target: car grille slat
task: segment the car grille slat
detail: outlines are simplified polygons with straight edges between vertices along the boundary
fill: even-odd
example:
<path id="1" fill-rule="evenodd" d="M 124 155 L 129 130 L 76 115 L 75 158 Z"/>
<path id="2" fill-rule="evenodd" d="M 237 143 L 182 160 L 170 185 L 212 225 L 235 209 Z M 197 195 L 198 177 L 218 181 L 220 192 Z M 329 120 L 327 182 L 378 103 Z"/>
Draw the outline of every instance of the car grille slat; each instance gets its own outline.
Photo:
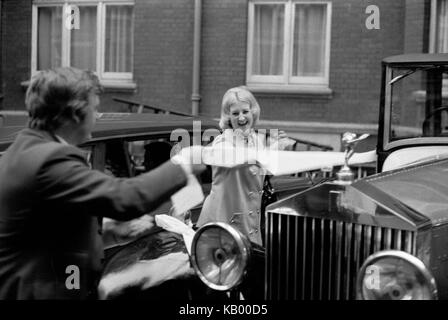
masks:
<path id="1" fill-rule="evenodd" d="M 394 246 L 395 247 L 399 249 L 399 250 L 403 250 L 402 245 L 402 244 L 401 240 L 402 234 L 401 230 L 400 230 L 396 231 Z"/>
<path id="2" fill-rule="evenodd" d="M 274 258 L 273 253 L 273 239 L 275 235 L 273 231 L 274 226 L 274 221 L 275 215 L 266 215 L 266 220 L 267 224 L 265 227 L 267 231 L 265 237 L 267 252 L 271 254 L 266 254 L 265 262 L 266 260 L 265 270 L 272 270 L 273 262 Z M 272 279 L 274 272 L 265 272 L 265 296 L 273 297 L 272 291 L 274 290 L 273 285 Z"/>
<path id="3" fill-rule="evenodd" d="M 413 252 L 414 243 L 413 245 L 414 235 L 409 233 L 406 233 L 405 236 L 405 251 L 412 254 Z"/>
<path id="4" fill-rule="evenodd" d="M 336 243 L 337 265 L 336 263 L 336 299 L 340 299 L 341 277 L 338 275 L 343 275 L 341 274 L 342 252 L 343 245 L 342 243 L 343 237 L 342 232 L 343 234 L 343 222 L 338 221 L 340 222 L 337 222 L 336 235 L 337 238 Z"/>
<path id="5" fill-rule="evenodd" d="M 364 261 L 370 255 L 371 249 L 371 245 L 372 231 L 373 227 L 368 225 L 363 227 L 365 227 L 365 233 L 364 238 L 365 244 L 364 257 Z"/>
<path id="6" fill-rule="evenodd" d="M 353 227 L 352 223 L 347 223 L 346 226 L 346 239 L 345 248 L 346 248 L 344 257 L 344 261 L 346 261 L 346 268 L 345 277 L 346 277 L 345 281 L 345 285 L 344 289 L 346 290 L 345 295 L 346 299 L 348 300 L 349 298 L 350 290 L 347 290 L 350 288 L 351 274 L 351 263 L 352 261 L 351 256 L 352 234 L 353 229 L 351 228 Z"/>
<path id="7" fill-rule="evenodd" d="M 361 254 L 362 254 L 361 250 L 363 249 L 362 246 L 362 234 L 363 226 L 358 224 L 359 225 L 355 225 L 355 237 L 354 248 L 355 256 L 356 270 L 358 270 L 360 268 L 361 264 Z"/>
<path id="8" fill-rule="evenodd" d="M 324 248 L 325 236 L 325 222 L 324 220 L 320 220 L 321 239 L 320 260 L 319 284 L 319 300 L 322 300 L 323 293 L 324 273 L 324 252 L 325 246 Z"/>
<path id="9" fill-rule="evenodd" d="M 311 266 L 310 270 L 311 274 L 310 281 L 311 281 L 310 290 L 310 299 L 313 300 L 314 294 L 314 278 L 315 258 L 315 250 L 311 250 Z M 311 227 L 312 243 L 312 247 L 315 248 L 316 248 L 316 240 L 315 219 L 311 218 Z"/>
<path id="10" fill-rule="evenodd" d="M 279 257 L 277 261 L 277 270 L 280 270 L 277 274 L 277 285 L 279 286 L 277 290 L 277 298 L 280 299 L 281 295 L 280 291 L 282 286 L 281 285 L 281 279 L 282 271 L 281 273 L 282 261 L 282 254 L 281 256 L 282 243 L 281 239 L 282 233 L 282 221 L 281 221 L 284 216 L 282 216 L 278 218 L 280 219 L 280 220 L 277 226 L 278 230 L 278 236 L 279 240 L 277 243 L 277 250 Z M 284 257 L 285 259 L 288 257 Z"/>
<path id="11" fill-rule="evenodd" d="M 374 252 L 381 250 L 381 244 L 382 232 L 382 228 L 380 227 L 374 227 L 375 232 L 374 233 L 374 238 L 375 236 L 374 243 Z"/>
<path id="12" fill-rule="evenodd" d="M 286 261 L 286 283 L 289 283 L 289 268 L 290 266 L 287 260 L 289 258 L 290 252 L 290 237 L 287 237 L 286 253 L 287 251 L 288 255 L 285 257 Z M 290 234 L 290 224 L 292 220 L 291 217 L 288 216 L 286 217 L 287 221 L 287 226 L 286 230 L 287 234 Z M 289 294 L 289 289 L 291 289 L 287 286 L 285 286 L 285 293 L 287 297 Z"/>
<path id="13" fill-rule="evenodd" d="M 297 283 L 298 279 L 299 259 L 298 248 L 299 250 L 299 219 L 294 219 L 295 221 L 295 252 L 296 254 L 294 256 L 294 283 Z M 294 299 L 297 299 L 297 286 L 294 286 Z"/>
<path id="14" fill-rule="evenodd" d="M 412 253 L 415 249 L 415 232 L 334 220 L 302 216 L 286 215 L 268 212 L 267 216 L 266 237 L 266 284 L 265 293 L 266 299 L 333 300 L 345 300 L 356 299 L 356 278 L 359 268 L 368 256 L 377 251 L 388 249 L 403 250 Z"/>
<path id="15" fill-rule="evenodd" d="M 387 250 L 391 249 L 392 245 L 392 229 L 386 228 L 385 240 L 386 240 L 385 248 L 383 248 Z"/>
<path id="16" fill-rule="evenodd" d="M 333 251 L 334 253 L 333 246 L 334 242 L 333 241 L 335 234 L 335 221 L 333 220 L 327 220 L 329 225 L 330 231 L 330 241 L 328 258 L 329 262 L 328 286 L 328 299 L 332 299 L 332 294 L 331 296 L 333 285 L 332 287 L 333 269 L 332 270 L 333 263 Z"/>

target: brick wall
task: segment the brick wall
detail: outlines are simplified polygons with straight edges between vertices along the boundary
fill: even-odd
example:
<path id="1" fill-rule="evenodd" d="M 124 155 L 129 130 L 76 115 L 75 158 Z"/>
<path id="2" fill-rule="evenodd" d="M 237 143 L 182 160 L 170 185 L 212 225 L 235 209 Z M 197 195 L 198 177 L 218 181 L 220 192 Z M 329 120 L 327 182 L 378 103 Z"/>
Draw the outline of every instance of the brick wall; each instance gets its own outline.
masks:
<path id="1" fill-rule="evenodd" d="M 1 96 L 4 90 L 3 88 L 2 73 L 2 61 L 3 57 L 2 52 L 2 20 L 3 22 L 2 12 L 3 0 L 0 0 L 0 94 Z M 0 98 L 0 111 L 2 108 L 2 98 Z"/>
<path id="2" fill-rule="evenodd" d="M 414 34 L 411 29 L 420 26 L 412 20 L 427 14 L 425 7 L 419 4 L 422 0 L 333 0 L 330 63 L 330 86 L 334 95 L 329 99 L 277 94 L 257 94 L 262 110 L 262 119 L 271 120 L 372 123 L 377 123 L 380 86 L 380 61 L 387 56 L 402 53 L 410 48 L 412 43 L 422 47 L 424 30 Z M 101 111 L 126 111 L 126 106 L 112 101 L 112 97 L 117 96 L 145 102 L 152 105 L 187 112 L 191 110 L 194 16 L 194 1 L 182 0 L 136 0 L 134 28 L 134 75 L 137 85 L 137 92 L 107 92 L 102 99 Z M 202 98 L 199 112 L 219 117 L 222 95 L 228 88 L 245 83 L 246 70 L 247 22 L 248 0 L 203 0 L 202 17 L 201 67 L 200 92 Z M 23 89 L 19 84 L 30 76 L 31 33 L 31 0 L 4 1 L 3 56 L 3 82 L 6 94 L 4 105 L 11 109 L 23 108 Z M 380 8 L 380 30 L 367 30 L 365 26 L 366 15 L 365 10 L 372 3 Z M 405 13 L 411 15 L 406 20 Z"/>
<path id="3" fill-rule="evenodd" d="M 359 0 L 334 0 L 333 4 L 330 67 L 330 87 L 333 91 L 333 98 L 323 99 L 278 94 L 270 95 L 257 94 L 262 110 L 262 118 L 272 120 L 354 122 L 363 122 L 376 123 L 378 116 L 378 107 L 380 88 L 380 62 L 383 57 L 403 53 L 404 0 L 379 0 L 375 1 Z M 246 69 L 247 1 L 241 0 L 213 1 L 206 0 L 204 4 L 204 18 L 202 83 L 203 99 L 201 103 L 201 111 L 218 117 L 221 95 L 230 87 L 244 83 Z M 376 4 L 380 10 L 380 30 L 367 30 L 365 23 L 366 18 L 365 9 L 370 4 Z"/>
<path id="4" fill-rule="evenodd" d="M 31 53 L 31 22 L 32 0 L 20 0 L 18 1 L 3 1 L 3 16 L 2 41 L 1 45 L 3 58 L 2 65 L 3 91 L 4 94 L 3 107 L 13 110 L 17 110 L 24 109 L 24 91 L 20 84 L 23 81 L 28 80 L 30 75 Z"/>
<path id="5" fill-rule="evenodd" d="M 194 1 L 182 0 L 155 0 L 149 1 L 137 0 L 135 7 L 135 21 L 134 72 L 138 87 L 135 98 L 155 106 L 167 108 L 185 112 L 191 112 L 192 70 L 193 56 Z"/>
<path id="6" fill-rule="evenodd" d="M 405 17 L 404 50 L 405 53 L 421 53 L 428 52 L 429 44 L 429 33 L 430 11 L 431 0 L 406 0 L 405 7 Z"/>
<path id="7" fill-rule="evenodd" d="M 210 114 L 219 117 L 222 96 L 226 90 L 232 87 L 245 84 L 246 72 L 247 21 L 247 14 L 248 6 L 246 0 L 228 0 L 222 1 L 208 0 L 204 0 L 203 5 L 203 19 L 202 48 L 201 89 L 202 99 L 200 109 L 200 113 Z"/>

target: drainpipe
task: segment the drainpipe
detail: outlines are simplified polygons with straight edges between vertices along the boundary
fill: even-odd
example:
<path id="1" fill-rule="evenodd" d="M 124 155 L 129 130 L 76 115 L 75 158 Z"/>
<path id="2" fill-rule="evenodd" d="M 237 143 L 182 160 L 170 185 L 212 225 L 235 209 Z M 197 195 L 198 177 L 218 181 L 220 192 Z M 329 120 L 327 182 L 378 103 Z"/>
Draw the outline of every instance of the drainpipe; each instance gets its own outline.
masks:
<path id="1" fill-rule="evenodd" d="M 202 0 L 195 0 L 194 23 L 194 37 L 193 60 L 193 68 L 192 91 L 191 99 L 192 101 L 192 115 L 198 115 L 199 111 L 199 104 L 201 97 L 199 92 L 200 88 L 200 56 L 201 52 L 200 48 L 201 44 L 201 22 Z"/>

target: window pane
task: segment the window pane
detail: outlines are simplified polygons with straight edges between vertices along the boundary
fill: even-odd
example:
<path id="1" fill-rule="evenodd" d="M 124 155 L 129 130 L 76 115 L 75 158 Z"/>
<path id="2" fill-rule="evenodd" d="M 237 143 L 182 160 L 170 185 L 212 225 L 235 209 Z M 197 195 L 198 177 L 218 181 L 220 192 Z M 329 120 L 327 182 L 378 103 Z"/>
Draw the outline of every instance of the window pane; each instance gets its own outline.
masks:
<path id="1" fill-rule="evenodd" d="M 97 8 L 92 6 L 78 6 L 80 15 L 79 29 L 72 28 L 71 31 L 70 65 L 82 69 L 88 69 L 96 71 L 96 54 Z"/>
<path id="2" fill-rule="evenodd" d="M 133 6 L 114 6 L 110 5 L 106 7 L 106 28 L 105 51 L 105 72 L 132 72 L 133 56 L 133 25 L 132 21 L 133 17 Z"/>
<path id="3" fill-rule="evenodd" d="M 444 0 L 439 0 L 437 7 L 437 19 L 436 42 L 436 53 L 448 53 L 448 1 Z"/>
<path id="4" fill-rule="evenodd" d="M 277 5 L 254 5 L 254 30 L 253 45 L 252 68 L 253 75 L 281 75 L 283 68 L 284 31 L 284 16 L 285 6 L 281 4 Z"/>
<path id="5" fill-rule="evenodd" d="M 327 12 L 327 5 L 305 4 L 295 4 L 294 32 L 293 47 L 293 61 L 292 76 L 305 76 L 324 77 L 325 56 Z"/>
<path id="6" fill-rule="evenodd" d="M 448 0 L 437 0 L 437 11 L 436 32 L 436 36 L 435 53 L 448 53 Z M 443 75 L 444 79 L 443 83 L 444 87 L 448 87 L 448 76 L 445 72 Z"/>
<path id="7" fill-rule="evenodd" d="M 42 70 L 61 66 L 61 48 L 62 26 L 62 6 L 56 7 L 39 7 L 38 10 L 37 55 L 37 70 Z"/>

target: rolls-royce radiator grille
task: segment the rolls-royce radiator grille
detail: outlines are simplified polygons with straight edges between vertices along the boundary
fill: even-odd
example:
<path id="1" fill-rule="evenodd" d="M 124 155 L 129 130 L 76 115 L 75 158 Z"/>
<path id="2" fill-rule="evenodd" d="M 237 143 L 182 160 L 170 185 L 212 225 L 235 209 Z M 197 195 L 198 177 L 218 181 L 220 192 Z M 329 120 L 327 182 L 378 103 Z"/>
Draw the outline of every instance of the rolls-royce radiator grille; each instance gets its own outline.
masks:
<path id="1" fill-rule="evenodd" d="M 356 298 L 356 275 L 362 264 L 369 255 L 379 250 L 392 249 L 402 250 L 411 253 L 415 252 L 415 233 L 411 231 L 400 230 L 333 220 L 300 216 L 286 215 L 269 212 L 267 214 L 265 293 L 266 299 L 275 300 L 350 300 Z"/>

